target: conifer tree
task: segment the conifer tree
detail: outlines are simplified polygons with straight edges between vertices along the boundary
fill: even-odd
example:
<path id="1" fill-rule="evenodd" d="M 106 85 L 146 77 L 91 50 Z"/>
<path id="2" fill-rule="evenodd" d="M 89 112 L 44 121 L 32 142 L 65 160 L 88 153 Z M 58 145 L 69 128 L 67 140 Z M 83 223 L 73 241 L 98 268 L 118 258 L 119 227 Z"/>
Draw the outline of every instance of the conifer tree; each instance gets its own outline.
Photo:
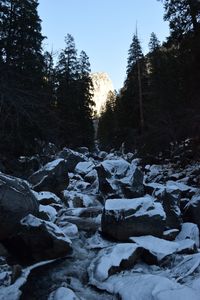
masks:
<path id="1" fill-rule="evenodd" d="M 34 138 L 40 136 L 42 129 L 39 123 L 41 115 L 44 111 L 41 102 L 41 94 L 43 82 L 43 67 L 42 44 L 43 37 L 41 33 L 41 22 L 37 11 L 38 1 L 34 0 L 2 0 L 0 8 L 0 56 L 1 68 L 0 81 L 1 89 L 0 87 L 1 111 L 1 151 L 9 151 L 16 154 L 20 152 L 20 154 L 32 147 L 34 142 Z"/>

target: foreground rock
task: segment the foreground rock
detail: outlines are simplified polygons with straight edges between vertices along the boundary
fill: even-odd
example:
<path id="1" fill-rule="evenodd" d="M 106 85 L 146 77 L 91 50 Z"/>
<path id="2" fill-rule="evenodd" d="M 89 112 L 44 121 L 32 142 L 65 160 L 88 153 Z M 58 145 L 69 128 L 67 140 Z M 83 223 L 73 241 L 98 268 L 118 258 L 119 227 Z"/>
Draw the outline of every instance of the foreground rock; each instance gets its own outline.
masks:
<path id="1" fill-rule="evenodd" d="M 49 191 L 58 195 L 60 195 L 61 191 L 65 189 L 68 186 L 69 182 L 68 174 L 67 163 L 64 159 L 58 159 L 48 163 L 43 167 L 29 177 L 29 180 L 32 184 L 34 189 L 39 192 L 40 191 Z"/>
<path id="2" fill-rule="evenodd" d="M 18 233 L 20 226 L 20 220 L 28 214 L 38 215 L 39 210 L 39 206 L 37 200 L 26 181 L 0 173 L 0 240 L 3 240 L 9 238 Z"/>
<path id="3" fill-rule="evenodd" d="M 21 220 L 21 232 L 7 244 L 11 253 L 13 253 L 22 264 L 27 264 L 36 262 L 44 260 L 48 260 L 66 256 L 72 252 L 71 241 L 56 225 L 51 222 L 45 221 L 35 217 L 30 214 Z"/>
<path id="4" fill-rule="evenodd" d="M 135 236 L 147 235 L 162 236 L 165 226 L 165 219 L 166 215 L 161 204 L 154 202 L 154 198 L 150 196 L 146 195 L 145 197 L 133 199 L 109 199 L 106 201 L 104 210 L 102 216 L 102 220 L 101 224 L 102 228 L 102 232 L 109 237 L 119 241 L 124 241 L 129 239 L 130 237 Z"/>

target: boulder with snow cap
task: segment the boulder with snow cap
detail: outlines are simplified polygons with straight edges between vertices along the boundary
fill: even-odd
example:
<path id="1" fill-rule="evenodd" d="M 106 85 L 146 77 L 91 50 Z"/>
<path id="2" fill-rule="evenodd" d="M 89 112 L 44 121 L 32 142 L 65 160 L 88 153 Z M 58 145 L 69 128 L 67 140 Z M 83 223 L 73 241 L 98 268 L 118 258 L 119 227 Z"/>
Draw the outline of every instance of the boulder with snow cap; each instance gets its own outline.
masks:
<path id="1" fill-rule="evenodd" d="M 60 192 L 65 189 L 68 185 L 69 184 L 69 180 L 67 166 L 67 162 L 63 159 L 57 159 L 53 161 L 48 163 L 36 172 L 32 174 L 29 178 L 29 180 L 32 184 L 34 189 L 39 192 L 40 191 L 49 191 L 56 194 L 60 195 Z"/>
<path id="2" fill-rule="evenodd" d="M 128 240 L 131 236 L 152 235 L 158 236 L 162 236 L 165 226 L 165 220 L 166 216 L 161 204 L 154 201 L 154 198 L 148 195 L 144 197 L 132 199 L 109 199 L 106 201 L 104 210 L 102 216 L 102 220 L 101 224 L 102 228 L 102 233 L 107 236 L 115 240 L 124 241 Z"/>
<path id="3" fill-rule="evenodd" d="M 126 176 L 123 178 L 119 180 L 119 183 L 123 193 L 126 198 L 133 198 L 140 197 L 144 195 L 144 191 L 143 178 L 144 178 L 143 173 L 137 166 L 134 161 L 131 164 Z"/>
<path id="4" fill-rule="evenodd" d="M 113 246 L 110 246 L 99 251 L 98 255 L 93 260 L 88 268 L 88 272 L 91 284 L 94 284 L 99 281 L 102 282 L 106 280 L 110 276 L 125 269 L 129 269 L 134 266 L 134 265 L 139 258 L 142 251 L 142 249 L 135 244 L 127 243 L 120 244 L 120 243 Z"/>
<path id="5" fill-rule="evenodd" d="M 21 220 L 21 224 L 22 228 L 18 236 L 20 242 L 21 240 L 21 246 L 24 246 L 27 252 L 26 256 L 30 256 L 28 258 L 33 261 L 37 261 L 53 259 L 66 256 L 72 252 L 72 247 L 70 239 L 65 235 L 61 229 L 57 226 L 51 222 L 45 221 L 35 217 L 33 215 L 29 215 Z"/>

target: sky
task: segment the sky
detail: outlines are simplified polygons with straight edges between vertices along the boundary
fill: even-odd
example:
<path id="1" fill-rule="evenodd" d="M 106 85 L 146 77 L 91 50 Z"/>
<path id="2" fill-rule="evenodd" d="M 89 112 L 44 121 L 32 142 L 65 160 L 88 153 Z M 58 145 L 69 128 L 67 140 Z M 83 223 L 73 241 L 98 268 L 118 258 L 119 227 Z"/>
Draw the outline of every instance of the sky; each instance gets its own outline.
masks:
<path id="1" fill-rule="evenodd" d="M 169 28 L 168 23 L 163 21 L 163 16 L 164 12 L 162 3 L 155 0 L 39 0 L 39 14 L 42 21 L 42 32 L 47 38 L 44 42 L 44 46 L 45 50 L 57 52 L 65 47 L 64 38 L 69 32 L 74 38 L 78 51 L 84 50 L 89 57 L 91 65 L 91 72 L 107 72 L 111 79 L 116 90 L 119 90 L 123 85 L 126 75 L 126 70 L 128 51 L 134 34 L 136 30 L 136 23 L 138 30 L 138 34 L 144 54 L 148 52 L 148 45 L 151 32 L 155 32 L 160 41 L 164 41 L 169 34 Z"/>

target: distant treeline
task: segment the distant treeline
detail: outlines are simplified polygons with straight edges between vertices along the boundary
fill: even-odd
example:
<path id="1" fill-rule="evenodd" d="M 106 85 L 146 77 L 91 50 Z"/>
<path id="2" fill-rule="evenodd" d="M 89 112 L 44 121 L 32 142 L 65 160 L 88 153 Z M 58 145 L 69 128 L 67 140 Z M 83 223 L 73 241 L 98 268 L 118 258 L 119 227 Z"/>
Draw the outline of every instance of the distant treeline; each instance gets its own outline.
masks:
<path id="1" fill-rule="evenodd" d="M 98 135 L 102 146 L 107 149 L 112 148 L 119 148 L 123 142 L 127 151 L 137 149 L 142 153 L 152 153 L 154 154 L 169 148 L 170 144 L 175 144 L 187 138 L 192 138 L 199 145 L 200 137 L 200 2 L 196 0 L 164 0 L 163 3 L 165 11 L 164 19 L 169 21 L 170 29 L 170 35 L 166 42 L 161 45 L 155 33 L 152 33 L 149 44 L 149 54 L 143 55 L 137 32 L 133 37 L 128 54 L 127 73 L 126 79 L 123 87 L 118 94 L 110 94 L 99 121 L 99 131 Z"/>
<path id="2" fill-rule="evenodd" d="M 35 152 L 38 141 L 54 142 L 59 146 L 66 146 L 75 147 L 83 145 L 90 147 L 93 143 L 92 108 L 94 104 L 92 101 L 92 83 L 90 77 L 90 67 L 89 58 L 83 50 L 78 57 L 73 36 L 68 34 L 65 39 L 66 46 L 58 55 L 56 59 L 57 63 L 54 63 L 54 53 L 44 52 L 42 48 L 42 43 L 44 39 L 41 32 L 41 21 L 38 15 L 38 0 L 1 0 L 0 3 L 0 155 L 7 155 L 16 156 L 24 154 L 30 154 Z"/>

